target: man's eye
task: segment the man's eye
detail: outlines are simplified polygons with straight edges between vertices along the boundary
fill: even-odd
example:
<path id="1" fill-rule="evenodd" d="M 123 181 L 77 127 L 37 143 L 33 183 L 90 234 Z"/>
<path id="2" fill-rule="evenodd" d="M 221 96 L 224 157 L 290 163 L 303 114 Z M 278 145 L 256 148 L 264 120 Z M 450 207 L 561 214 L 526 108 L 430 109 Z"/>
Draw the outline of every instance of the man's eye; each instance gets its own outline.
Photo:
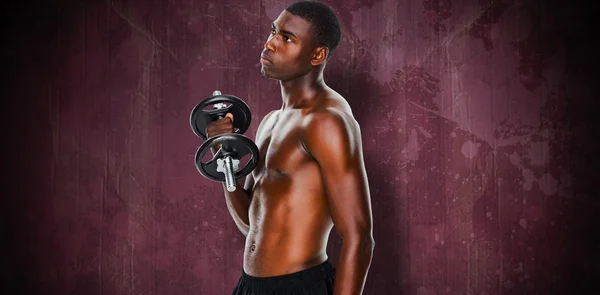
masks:
<path id="1" fill-rule="evenodd" d="M 283 35 L 283 39 L 287 42 L 291 42 L 293 40 L 286 35 Z M 270 31 L 270 35 L 272 35 L 276 33 L 276 30 L 274 28 Z"/>

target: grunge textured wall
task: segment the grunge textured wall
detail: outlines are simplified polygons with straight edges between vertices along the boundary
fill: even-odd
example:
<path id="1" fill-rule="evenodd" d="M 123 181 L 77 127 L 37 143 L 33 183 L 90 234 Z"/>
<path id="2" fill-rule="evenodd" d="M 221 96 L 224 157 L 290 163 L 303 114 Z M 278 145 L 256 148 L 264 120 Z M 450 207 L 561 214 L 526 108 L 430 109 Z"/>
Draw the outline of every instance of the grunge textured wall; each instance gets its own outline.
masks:
<path id="1" fill-rule="evenodd" d="M 597 108 L 595 39 L 588 23 L 597 14 L 586 3 L 533 0 L 370 0 L 340 1 L 324 1 L 337 12 L 343 26 L 343 41 L 325 71 L 326 82 L 348 100 L 361 129 L 373 207 L 376 247 L 364 294 L 597 294 L 600 289 L 585 289 L 599 274 L 597 231 L 599 223 L 598 174 Z M 191 132 L 188 121 L 191 108 L 216 90 L 239 96 L 248 103 L 255 117 L 247 135 L 253 138 L 262 116 L 281 105 L 279 84 L 260 76 L 259 57 L 272 22 L 291 1 L 202 1 L 198 0 L 122 1 L 60 1 L 37 2 L 5 10 L 3 105 L 6 191 L 3 278 L 19 288 L 19 294 L 229 294 L 241 273 L 244 239 L 227 212 L 221 186 L 199 175 L 192 160 L 202 141 Z M 341 241 L 333 231 L 327 254 L 336 263 Z"/>

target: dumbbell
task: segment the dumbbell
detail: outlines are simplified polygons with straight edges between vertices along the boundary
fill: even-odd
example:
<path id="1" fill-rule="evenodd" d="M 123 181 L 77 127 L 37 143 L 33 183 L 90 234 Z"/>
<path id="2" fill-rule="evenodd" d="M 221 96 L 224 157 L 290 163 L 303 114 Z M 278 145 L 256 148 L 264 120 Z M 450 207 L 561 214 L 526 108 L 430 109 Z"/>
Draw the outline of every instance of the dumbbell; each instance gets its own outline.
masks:
<path id="1" fill-rule="evenodd" d="M 259 152 L 255 143 L 247 137 L 240 134 L 245 132 L 249 127 L 251 120 L 251 115 L 250 110 L 246 103 L 237 97 L 232 95 L 224 95 L 219 91 L 215 91 L 212 96 L 199 103 L 192 111 L 190 118 L 190 124 L 194 133 L 203 139 L 207 139 L 206 128 L 212 122 L 224 118 L 227 113 L 233 114 L 234 118 L 233 128 L 235 133 L 217 135 L 209 139 L 201 145 L 196 154 L 195 159 L 195 163 L 198 170 L 202 175 L 209 179 L 220 182 L 225 182 L 228 191 L 232 192 L 236 190 L 236 184 L 235 180 L 245 176 L 251 172 L 258 165 Z M 220 144 L 221 147 L 210 161 L 203 163 L 203 157 L 212 147 Z M 239 163 L 241 158 L 246 155 L 251 155 L 251 157 L 246 165 L 241 169 L 239 169 Z M 212 110 L 204 109 L 212 105 Z"/>
<path id="2" fill-rule="evenodd" d="M 231 113 L 234 117 L 233 127 L 235 132 L 242 134 L 246 132 L 251 122 L 251 113 L 249 107 L 244 101 L 237 97 L 232 95 L 225 95 L 216 89 L 211 97 L 208 98 L 199 103 L 192 111 L 190 119 L 191 128 L 195 134 L 205 140 L 207 139 L 206 133 L 206 129 L 209 123 L 224 118 L 227 113 Z M 206 110 L 204 109 L 212 105 L 213 105 L 213 110 Z M 227 103 L 231 104 L 228 106 L 225 104 Z"/>

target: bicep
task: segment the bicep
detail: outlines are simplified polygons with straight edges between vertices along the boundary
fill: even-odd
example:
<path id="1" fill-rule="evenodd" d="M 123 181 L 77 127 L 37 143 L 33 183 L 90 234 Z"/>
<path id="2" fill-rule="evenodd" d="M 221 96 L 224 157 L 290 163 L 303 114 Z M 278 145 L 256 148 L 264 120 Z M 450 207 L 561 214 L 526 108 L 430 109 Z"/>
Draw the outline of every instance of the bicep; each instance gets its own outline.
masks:
<path id="1" fill-rule="evenodd" d="M 244 189 L 247 191 L 251 199 L 252 193 L 252 192 L 255 182 L 252 171 L 246 176 L 245 180 Z M 278 110 L 274 110 L 265 115 L 265 116 L 262 120 L 257 129 L 254 142 L 256 143 L 262 131 L 263 124 Z"/>

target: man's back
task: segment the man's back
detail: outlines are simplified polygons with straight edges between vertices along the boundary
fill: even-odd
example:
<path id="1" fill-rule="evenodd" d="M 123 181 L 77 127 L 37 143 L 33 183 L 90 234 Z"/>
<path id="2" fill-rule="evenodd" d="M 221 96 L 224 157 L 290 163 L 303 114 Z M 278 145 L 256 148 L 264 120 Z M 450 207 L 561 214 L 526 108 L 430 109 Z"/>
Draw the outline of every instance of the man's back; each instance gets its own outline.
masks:
<path id="1" fill-rule="evenodd" d="M 325 188 L 319 165 L 305 147 L 303 139 L 307 130 L 307 122 L 313 113 L 334 112 L 352 120 L 352 114 L 345 100 L 331 89 L 321 92 L 309 100 L 318 102 L 298 108 L 273 111 L 264 118 L 257 131 L 256 143 L 260 151 L 260 160 L 256 168 L 248 177 L 245 188 L 251 192 L 252 198 L 249 211 L 250 229 L 247 236 L 244 258 L 244 269 L 250 276 L 265 277 L 293 273 L 319 264 L 327 259 L 326 248 L 329 234 L 333 224 L 328 205 Z"/>

